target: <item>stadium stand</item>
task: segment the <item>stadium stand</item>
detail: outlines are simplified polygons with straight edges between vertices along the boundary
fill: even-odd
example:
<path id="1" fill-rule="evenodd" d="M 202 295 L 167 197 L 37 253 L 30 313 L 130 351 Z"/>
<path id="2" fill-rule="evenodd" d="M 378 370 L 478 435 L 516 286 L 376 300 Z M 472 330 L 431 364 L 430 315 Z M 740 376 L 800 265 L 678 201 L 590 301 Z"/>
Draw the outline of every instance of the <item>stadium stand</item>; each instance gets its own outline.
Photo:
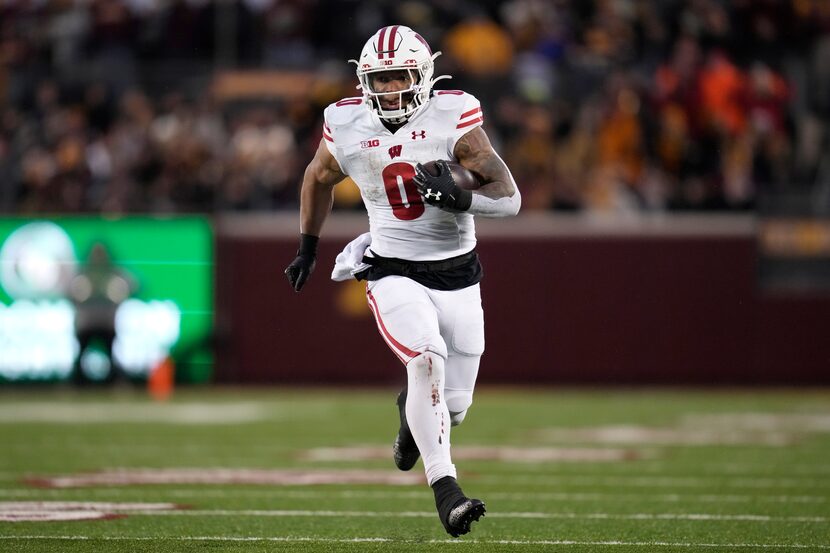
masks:
<path id="1" fill-rule="evenodd" d="M 134 0 L 4 2 L 0 7 L 0 209 L 6 213 L 137 213 L 255 211 L 296 208 L 300 173 L 319 140 L 321 106 L 352 93 L 356 81 L 345 61 L 359 51 L 361 39 L 390 20 L 414 27 L 445 50 L 437 71 L 454 75 L 449 87 L 467 89 L 482 98 L 489 131 L 522 185 L 526 209 L 613 212 L 704 210 L 745 211 L 774 204 L 830 210 L 830 5 L 822 0 L 638 0 L 554 0 L 365 2 L 322 0 L 248 0 L 235 2 Z M 339 203 L 346 209 L 360 198 L 345 193 Z"/>

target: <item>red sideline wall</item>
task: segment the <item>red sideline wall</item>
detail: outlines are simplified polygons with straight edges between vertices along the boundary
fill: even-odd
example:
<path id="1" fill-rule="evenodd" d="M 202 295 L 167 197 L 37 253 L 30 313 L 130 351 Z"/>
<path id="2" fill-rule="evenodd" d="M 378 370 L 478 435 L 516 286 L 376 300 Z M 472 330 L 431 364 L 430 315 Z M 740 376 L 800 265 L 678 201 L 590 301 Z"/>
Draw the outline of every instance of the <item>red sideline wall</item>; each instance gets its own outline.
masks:
<path id="1" fill-rule="evenodd" d="M 483 293 L 487 346 L 480 373 L 480 382 L 510 384 L 801 384 L 830 383 L 830 297 L 771 295 L 759 289 L 756 277 L 755 221 L 750 217 L 684 217 L 607 221 L 544 214 L 505 220 L 478 220 L 479 251 L 484 267 Z M 228 383 L 359 384 L 403 383 L 405 371 L 378 334 L 360 283 L 333 283 L 329 277 L 335 256 L 349 240 L 367 228 L 365 215 L 336 215 L 327 222 L 315 273 L 301 293 L 294 293 L 282 273 L 296 252 L 299 221 L 294 215 L 224 217 L 217 222 L 217 380 Z"/>

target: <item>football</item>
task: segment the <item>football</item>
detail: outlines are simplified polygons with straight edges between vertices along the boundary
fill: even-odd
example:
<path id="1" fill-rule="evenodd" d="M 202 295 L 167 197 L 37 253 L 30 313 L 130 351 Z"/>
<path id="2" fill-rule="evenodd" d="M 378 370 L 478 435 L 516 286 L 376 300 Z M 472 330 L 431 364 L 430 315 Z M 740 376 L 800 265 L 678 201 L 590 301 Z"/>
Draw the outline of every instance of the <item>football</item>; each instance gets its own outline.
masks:
<path id="1" fill-rule="evenodd" d="M 479 188 L 481 184 L 474 174 L 460 164 L 452 161 L 447 161 L 454 180 L 459 187 L 466 190 L 475 190 Z M 425 170 L 433 176 L 437 176 L 439 172 L 436 161 L 431 161 L 423 164 Z"/>

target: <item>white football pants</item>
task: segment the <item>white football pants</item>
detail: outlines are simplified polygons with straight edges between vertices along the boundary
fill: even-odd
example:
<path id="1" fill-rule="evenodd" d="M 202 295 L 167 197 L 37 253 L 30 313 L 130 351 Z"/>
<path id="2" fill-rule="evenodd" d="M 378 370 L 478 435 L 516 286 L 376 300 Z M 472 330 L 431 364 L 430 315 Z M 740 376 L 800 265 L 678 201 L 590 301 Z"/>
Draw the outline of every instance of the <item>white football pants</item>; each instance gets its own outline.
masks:
<path id="1" fill-rule="evenodd" d="M 367 297 L 380 333 L 390 348 L 407 367 L 408 393 L 406 407 L 407 421 L 424 462 L 427 479 L 430 484 L 447 475 L 457 476 L 450 454 L 450 426 L 461 423 L 471 403 L 480 360 L 484 348 L 484 325 L 479 284 L 459 290 L 443 291 L 430 289 L 408 278 L 397 276 L 390 276 L 367 283 Z"/>

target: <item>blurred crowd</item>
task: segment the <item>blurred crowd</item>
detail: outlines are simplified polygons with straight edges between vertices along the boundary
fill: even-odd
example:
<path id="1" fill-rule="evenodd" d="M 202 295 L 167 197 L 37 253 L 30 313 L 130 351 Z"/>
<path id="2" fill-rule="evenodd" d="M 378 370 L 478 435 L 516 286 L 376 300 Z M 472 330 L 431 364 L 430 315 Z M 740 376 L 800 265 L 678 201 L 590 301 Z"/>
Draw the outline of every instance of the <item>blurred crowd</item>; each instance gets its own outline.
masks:
<path id="1" fill-rule="evenodd" d="M 411 26 L 445 54 L 438 59 L 436 73 L 454 75 L 442 88 L 462 88 L 483 100 L 485 128 L 522 188 L 525 209 L 621 212 L 651 210 L 745 210 L 755 208 L 765 194 L 788 193 L 819 197 L 830 188 L 830 2 L 826 0 L 171 0 L 7 0 L 0 5 L 0 209 L 7 214 L 56 213 L 203 212 L 296 209 L 302 171 L 319 143 L 322 109 L 332 101 L 356 94 L 353 67 L 347 64 L 378 27 L 395 23 Z M 306 94 L 216 95 L 216 75 L 237 70 L 307 74 L 311 83 Z M 346 184 L 336 200 L 344 209 L 356 205 L 360 199 Z"/>

